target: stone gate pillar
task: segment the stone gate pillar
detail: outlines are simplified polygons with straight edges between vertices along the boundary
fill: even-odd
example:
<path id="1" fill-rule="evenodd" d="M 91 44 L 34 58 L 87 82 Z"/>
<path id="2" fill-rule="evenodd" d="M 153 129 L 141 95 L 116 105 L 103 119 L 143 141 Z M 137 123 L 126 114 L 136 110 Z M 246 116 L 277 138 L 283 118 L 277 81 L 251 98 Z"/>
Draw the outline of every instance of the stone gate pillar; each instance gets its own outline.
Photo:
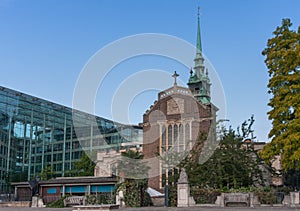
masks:
<path id="1" fill-rule="evenodd" d="M 180 174 L 180 176 L 177 185 L 177 206 L 180 207 L 188 207 L 192 205 L 195 205 L 195 201 L 194 201 L 193 197 L 190 196 L 190 189 L 188 181 L 188 177 L 184 168 L 183 168 Z"/>
<path id="2" fill-rule="evenodd" d="M 300 192 L 290 192 L 290 203 L 291 207 L 294 207 L 300 204 Z"/>

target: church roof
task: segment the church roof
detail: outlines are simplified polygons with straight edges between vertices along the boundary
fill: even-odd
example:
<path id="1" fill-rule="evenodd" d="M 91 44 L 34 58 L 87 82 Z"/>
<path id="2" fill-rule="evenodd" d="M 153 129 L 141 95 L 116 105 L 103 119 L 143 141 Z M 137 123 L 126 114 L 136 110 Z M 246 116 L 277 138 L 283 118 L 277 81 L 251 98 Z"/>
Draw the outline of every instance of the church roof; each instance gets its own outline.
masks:
<path id="1" fill-rule="evenodd" d="M 158 94 L 158 99 L 160 100 L 166 97 L 174 94 L 178 94 L 185 95 L 193 97 L 193 95 L 189 89 L 185 87 L 179 86 L 173 86 L 163 91 Z"/>

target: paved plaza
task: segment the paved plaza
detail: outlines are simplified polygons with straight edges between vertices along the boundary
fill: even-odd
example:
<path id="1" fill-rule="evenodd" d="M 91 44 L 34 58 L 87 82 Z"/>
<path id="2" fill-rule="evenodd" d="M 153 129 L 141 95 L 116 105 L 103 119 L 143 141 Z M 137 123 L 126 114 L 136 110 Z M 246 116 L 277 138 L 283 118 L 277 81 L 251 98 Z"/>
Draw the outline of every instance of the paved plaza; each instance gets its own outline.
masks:
<path id="1" fill-rule="evenodd" d="M 219 211 L 223 210 L 228 211 L 245 211 L 247 210 L 252 211 L 250 210 L 256 211 L 254 210 L 263 211 L 285 211 L 296 210 L 300 210 L 300 208 L 279 207 L 260 207 L 254 208 L 234 207 L 205 207 L 191 207 L 185 208 L 165 207 L 145 207 L 141 208 L 121 208 L 118 210 L 123 211 L 162 211 L 166 210 L 183 211 L 197 211 L 195 210 L 204 211 L 215 211 L 213 210 Z M 18 207 L 2 207 L 1 206 L 0 211 L 72 211 L 72 208 L 38 208 Z"/>

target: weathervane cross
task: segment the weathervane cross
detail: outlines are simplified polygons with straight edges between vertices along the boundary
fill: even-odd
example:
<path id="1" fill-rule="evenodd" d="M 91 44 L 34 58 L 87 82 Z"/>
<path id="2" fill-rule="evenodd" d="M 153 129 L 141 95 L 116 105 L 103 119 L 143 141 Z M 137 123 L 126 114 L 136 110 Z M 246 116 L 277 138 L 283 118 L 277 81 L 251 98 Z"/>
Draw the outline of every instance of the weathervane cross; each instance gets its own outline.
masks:
<path id="1" fill-rule="evenodd" d="M 171 76 L 174 77 L 174 86 L 178 85 L 177 84 L 177 77 L 180 75 L 176 73 L 178 72 L 174 71 L 174 74 Z"/>

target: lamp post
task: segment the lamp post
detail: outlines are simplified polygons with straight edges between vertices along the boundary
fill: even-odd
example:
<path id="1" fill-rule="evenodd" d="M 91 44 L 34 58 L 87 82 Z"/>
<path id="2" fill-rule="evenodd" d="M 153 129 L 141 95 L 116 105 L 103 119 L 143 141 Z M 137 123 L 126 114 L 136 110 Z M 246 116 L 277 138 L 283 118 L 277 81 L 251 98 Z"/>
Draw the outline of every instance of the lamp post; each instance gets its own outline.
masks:
<path id="1" fill-rule="evenodd" d="M 169 205 L 169 187 L 167 182 L 166 181 L 165 190 L 165 207 L 168 207 Z"/>

